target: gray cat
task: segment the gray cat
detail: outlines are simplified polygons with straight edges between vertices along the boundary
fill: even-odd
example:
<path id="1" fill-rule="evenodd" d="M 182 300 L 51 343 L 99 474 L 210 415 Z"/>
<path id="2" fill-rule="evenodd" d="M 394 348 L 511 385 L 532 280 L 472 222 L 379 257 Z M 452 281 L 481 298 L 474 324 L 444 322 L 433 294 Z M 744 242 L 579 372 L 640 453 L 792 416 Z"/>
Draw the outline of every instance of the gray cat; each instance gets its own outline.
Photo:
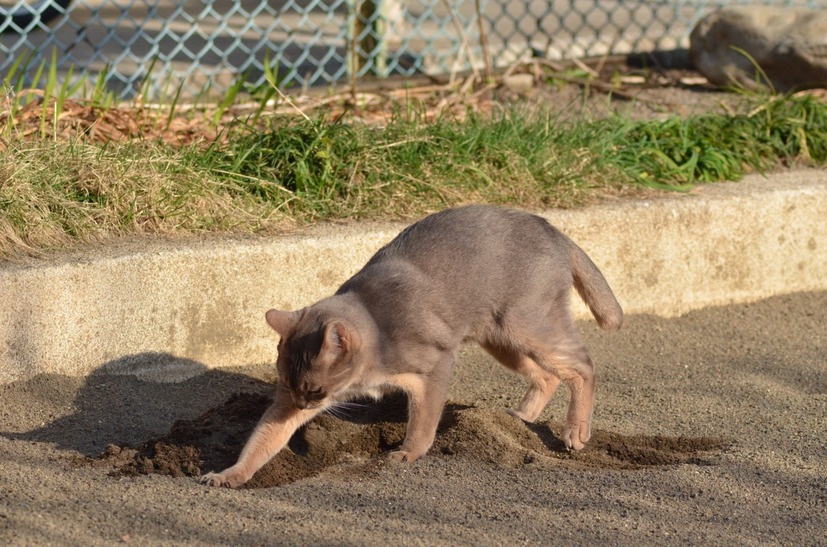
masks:
<path id="1" fill-rule="evenodd" d="M 265 319 L 280 336 L 277 365 L 279 375 L 274 402 L 262 417 L 242 451 L 237 463 L 221 472 L 204 474 L 200 483 L 233 488 L 244 483 L 288 442 L 296 429 L 327 408 L 359 396 L 381 397 L 387 391 L 402 390 L 407 394 L 409 415 L 406 436 L 399 450 L 391 453 L 390 458 L 411 463 L 424 455 L 433 443 L 459 350 L 463 341 L 474 340 L 505 366 L 527 377 L 529 388 L 511 415 L 533 422 L 544 409 L 562 380 L 572 391 L 562 439 L 568 449 L 581 449 L 590 437 L 594 384 L 593 364 L 572 323 L 569 308 L 570 287 L 574 285 L 602 328 L 615 330 L 622 326 L 623 312 L 601 272 L 576 244 L 541 218 L 524 212 L 489 206 L 466 206 L 438 212 L 408 227 L 372 257 L 363 269 L 343 284 L 335 294 L 297 312 L 269 310 Z"/>

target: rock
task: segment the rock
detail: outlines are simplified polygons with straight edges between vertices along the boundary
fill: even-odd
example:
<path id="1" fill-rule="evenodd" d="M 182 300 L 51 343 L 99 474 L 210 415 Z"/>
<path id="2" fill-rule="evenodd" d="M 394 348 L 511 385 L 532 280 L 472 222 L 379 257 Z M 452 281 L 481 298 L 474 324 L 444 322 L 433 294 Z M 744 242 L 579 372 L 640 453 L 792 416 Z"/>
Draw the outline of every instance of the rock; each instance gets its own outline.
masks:
<path id="1" fill-rule="evenodd" d="M 752 90 L 766 89 L 768 79 L 771 87 L 780 92 L 815 87 L 827 87 L 827 12 L 803 9 L 752 5 L 727 7 L 708 15 L 697 24 L 690 35 L 690 52 L 694 65 L 711 83 L 721 86 L 737 86 Z M 765 76 L 761 75 L 756 65 L 762 70 Z"/>
<path id="2" fill-rule="evenodd" d="M 532 74 L 522 73 L 517 74 L 513 74 L 506 76 L 503 80 L 504 86 L 509 90 L 515 93 L 524 93 L 533 88 L 535 79 Z"/>

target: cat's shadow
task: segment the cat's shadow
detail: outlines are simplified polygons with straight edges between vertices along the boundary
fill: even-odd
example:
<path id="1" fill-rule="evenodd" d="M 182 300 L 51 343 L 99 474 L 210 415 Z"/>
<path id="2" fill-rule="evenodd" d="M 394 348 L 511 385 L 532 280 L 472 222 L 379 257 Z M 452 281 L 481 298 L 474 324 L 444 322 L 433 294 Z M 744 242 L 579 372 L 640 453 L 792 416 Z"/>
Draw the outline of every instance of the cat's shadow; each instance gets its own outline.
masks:
<path id="1" fill-rule="evenodd" d="M 50 443 L 59 449 L 70 450 L 92 457 L 100 455 L 108 444 L 135 445 L 160 434 L 166 433 L 176 420 L 190 420 L 224 401 L 234 393 L 243 392 L 272 393 L 272 384 L 242 373 L 211 369 L 196 361 L 181 359 L 165 353 L 144 353 L 124 357 L 104 364 L 84 379 L 79 386 L 62 375 L 45 374 L 6 386 L 7 393 L 21 405 L 34 406 L 47 397 L 56 417 L 37 427 L 22 432 L 15 426 L 15 406 L 7 407 L 11 412 L 0 432 L 0 436 L 10 439 Z M 30 417 L 37 409 L 21 408 L 19 422 L 33 421 Z"/>
<path id="2" fill-rule="evenodd" d="M 63 376 L 46 374 L 10 385 L 6 389 L 19 392 L 12 396 L 22 405 L 33 406 L 46 397 L 52 397 L 56 418 L 22 432 L 15 424 L 13 405 L 10 416 L 0 431 L 0 435 L 9 439 L 48 443 L 59 449 L 75 451 L 87 457 L 98 457 L 110 444 L 136 446 L 147 440 L 167 433 L 176 421 L 192 420 L 223 403 L 234 394 L 240 393 L 272 395 L 274 375 L 266 381 L 243 373 L 208 368 L 197 361 L 178 358 L 166 353 L 142 353 L 128 356 L 106 363 L 83 379 L 79 386 Z M 403 423 L 407 421 L 407 397 L 402 392 L 388 395 L 379 401 L 364 399 L 343 405 L 331 412 L 336 418 L 357 424 L 368 424 L 380 422 Z M 290 447 L 299 454 L 308 452 L 304 429 L 300 429 L 290 442 Z M 445 416 L 469 407 L 449 402 L 445 410 Z M 20 409 L 28 414 L 33 409 Z M 32 421 L 21 417 L 20 422 Z"/>

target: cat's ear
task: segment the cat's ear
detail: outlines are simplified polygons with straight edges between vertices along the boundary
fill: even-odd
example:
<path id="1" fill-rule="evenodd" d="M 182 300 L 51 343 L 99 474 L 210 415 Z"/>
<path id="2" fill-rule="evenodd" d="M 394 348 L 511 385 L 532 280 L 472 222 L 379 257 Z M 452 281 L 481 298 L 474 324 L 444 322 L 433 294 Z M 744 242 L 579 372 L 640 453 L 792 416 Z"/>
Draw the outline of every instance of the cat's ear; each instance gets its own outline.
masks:
<path id="1" fill-rule="evenodd" d="M 334 320 L 325 325 L 324 338 L 321 350 L 320 355 L 324 356 L 326 362 L 333 364 L 340 361 L 358 351 L 360 343 L 360 338 L 357 331 L 349 324 L 343 321 L 338 320 Z"/>
<path id="2" fill-rule="evenodd" d="M 282 338 L 286 338 L 295 328 L 297 322 L 298 316 L 295 312 L 287 312 L 274 309 L 271 309 L 266 312 L 265 316 L 267 322 Z"/>

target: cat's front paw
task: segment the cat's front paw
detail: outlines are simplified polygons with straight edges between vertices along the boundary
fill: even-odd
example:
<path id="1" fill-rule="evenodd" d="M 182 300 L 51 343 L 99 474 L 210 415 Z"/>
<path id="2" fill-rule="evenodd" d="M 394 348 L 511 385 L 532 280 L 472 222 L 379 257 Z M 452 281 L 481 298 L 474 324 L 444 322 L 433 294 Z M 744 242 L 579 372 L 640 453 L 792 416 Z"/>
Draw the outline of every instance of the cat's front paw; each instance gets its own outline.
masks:
<path id="1" fill-rule="evenodd" d="M 388 454 L 388 458 L 392 461 L 398 462 L 411 463 L 417 460 L 424 455 L 424 453 L 416 454 L 416 453 L 404 450 L 396 450 L 398 451 L 393 451 Z"/>
<path id="2" fill-rule="evenodd" d="M 246 482 L 247 478 L 243 477 L 241 473 L 231 471 L 231 468 L 219 473 L 211 472 L 198 478 L 200 484 L 208 486 L 217 487 L 235 488 Z"/>
<path id="3" fill-rule="evenodd" d="M 568 450 L 580 450 L 584 448 L 585 444 L 590 438 L 590 424 L 581 422 L 582 423 L 566 424 L 563 431 L 562 438 L 565 445 Z"/>

